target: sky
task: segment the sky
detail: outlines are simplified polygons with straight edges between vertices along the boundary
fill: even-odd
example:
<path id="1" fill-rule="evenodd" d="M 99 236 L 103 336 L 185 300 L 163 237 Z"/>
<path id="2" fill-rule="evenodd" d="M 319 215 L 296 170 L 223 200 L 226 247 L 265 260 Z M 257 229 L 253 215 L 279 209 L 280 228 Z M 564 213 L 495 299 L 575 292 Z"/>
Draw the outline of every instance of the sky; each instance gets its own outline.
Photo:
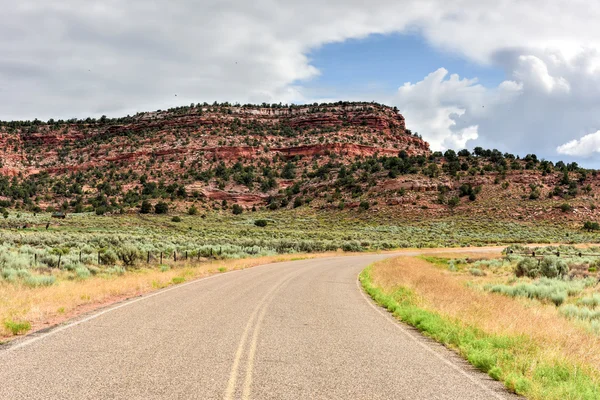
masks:
<path id="1" fill-rule="evenodd" d="M 244 103 L 307 103 L 343 100 L 371 100 L 398 107 L 406 119 L 407 127 L 423 136 L 437 150 L 483 147 L 523 155 L 533 153 L 550 160 L 575 161 L 588 167 L 600 167 L 600 23 L 600 3 L 578 0 L 566 1 L 550 0 L 500 0 L 493 2 L 469 0 L 382 0 L 371 2 L 352 0 L 304 1 L 244 0 L 128 0 L 79 0 L 0 0 L 3 17 L 0 32 L 0 120 L 119 116 L 201 102 L 225 101 Z"/>

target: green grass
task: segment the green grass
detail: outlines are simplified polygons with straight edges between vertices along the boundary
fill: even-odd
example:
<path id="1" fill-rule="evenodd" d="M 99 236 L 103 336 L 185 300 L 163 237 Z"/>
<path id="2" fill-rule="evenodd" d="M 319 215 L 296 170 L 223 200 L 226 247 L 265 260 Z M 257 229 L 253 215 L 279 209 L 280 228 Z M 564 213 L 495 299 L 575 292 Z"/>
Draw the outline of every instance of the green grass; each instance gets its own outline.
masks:
<path id="1" fill-rule="evenodd" d="M 31 329 L 31 325 L 28 321 L 23 321 L 19 322 L 10 320 L 6 320 L 4 323 L 5 328 L 9 331 L 14 335 L 19 335 L 27 332 Z"/>
<path id="2" fill-rule="evenodd" d="M 225 267 L 220 267 L 219 266 L 218 271 L 222 273 L 227 271 L 227 268 Z"/>
<path id="3" fill-rule="evenodd" d="M 445 345 L 455 349 L 473 365 L 494 379 L 502 381 L 509 390 L 529 398 L 554 400 L 573 399 L 600 399 L 600 386 L 594 381 L 587 368 L 560 360 L 549 360 L 540 357 L 540 347 L 530 337 L 498 335 L 487 333 L 475 326 L 470 326 L 458 320 L 449 318 L 432 311 L 419 307 L 414 294 L 411 290 L 401 287 L 392 292 L 388 292 L 374 285 L 371 275 L 372 265 L 360 273 L 360 280 L 364 289 L 378 304 L 387 309 L 397 318 L 415 327 L 428 336 Z"/>
<path id="4" fill-rule="evenodd" d="M 172 283 L 175 284 L 180 284 L 185 282 L 185 277 L 175 277 L 172 279 Z"/>

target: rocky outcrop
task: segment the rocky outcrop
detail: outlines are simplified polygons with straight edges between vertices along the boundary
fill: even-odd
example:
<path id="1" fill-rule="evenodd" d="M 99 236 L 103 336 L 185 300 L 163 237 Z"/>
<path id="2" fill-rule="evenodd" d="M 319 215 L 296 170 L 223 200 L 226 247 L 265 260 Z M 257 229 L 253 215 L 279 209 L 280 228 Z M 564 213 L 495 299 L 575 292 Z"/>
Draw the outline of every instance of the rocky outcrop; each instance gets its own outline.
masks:
<path id="1" fill-rule="evenodd" d="M 393 156 L 404 150 L 410 155 L 430 155 L 429 144 L 405 131 L 405 118 L 392 108 L 372 103 L 336 103 L 328 104 L 272 108 L 232 106 L 208 106 L 144 113 L 118 120 L 88 120 L 26 126 L 15 128 L 0 125 L 0 141 L 6 151 L 2 158 L 4 175 L 28 175 L 41 171 L 57 174 L 116 163 L 143 172 L 141 160 L 159 159 L 168 162 L 179 162 L 183 159 L 209 157 L 227 162 L 258 157 L 309 157 L 335 154 L 344 157 L 371 156 L 375 154 Z"/>

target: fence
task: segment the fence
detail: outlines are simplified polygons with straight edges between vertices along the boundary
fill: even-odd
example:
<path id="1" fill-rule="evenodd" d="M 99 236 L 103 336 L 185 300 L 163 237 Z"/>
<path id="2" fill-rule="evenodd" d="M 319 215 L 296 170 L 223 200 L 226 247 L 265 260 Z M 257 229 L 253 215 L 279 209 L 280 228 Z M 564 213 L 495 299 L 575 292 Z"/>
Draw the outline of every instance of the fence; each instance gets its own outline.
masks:
<path id="1" fill-rule="evenodd" d="M 158 252 L 146 251 L 141 251 L 130 259 L 133 261 L 140 261 L 145 260 L 147 264 L 158 261 L 160 265 L 172 258 L 172 262 L 200 260 L 202 258 L 215 258 L 223 255 L 223 248 L 221 245 L 218 250 L 212 248 L 201 250 L 196 250 L 192 251 L 188 250 L 182 251 L 173 250 L 172 254 L 165 251 Z M 104 252 L 96 251 L 96 265 L 106 265 L 115 263 L 104 261 Z M 255 255 L 261 253 L 262 247 L 250 247 L 248 248 L 241 248 L 243 252 L 250 255 Z M 58 260 L 56 268 L 60 268 L 63 261 L 63 254 L 58 254 Z M 79 251 L 78 260 L 82 264 L 84 255 L 90 255 L 90 253 L 83 253 L 83 251 Z M 38 266 L 38 254 L 34 252 L 33 267 Z M 124 264 L 128 264 L 123 259 L 119 257 Z"/>

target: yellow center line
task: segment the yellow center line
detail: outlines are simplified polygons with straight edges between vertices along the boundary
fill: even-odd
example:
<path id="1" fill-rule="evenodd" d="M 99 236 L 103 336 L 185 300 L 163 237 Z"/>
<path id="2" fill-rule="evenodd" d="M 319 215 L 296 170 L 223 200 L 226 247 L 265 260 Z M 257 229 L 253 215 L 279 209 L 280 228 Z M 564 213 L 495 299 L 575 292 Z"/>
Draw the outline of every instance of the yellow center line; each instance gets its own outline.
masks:
<path id="1" fill-rule="evenodd" d="M 288 281 L 292 279 L 296 274 L 288 276 L 281 280 L 267 292 L 253 311 L 247 324 L 246 325 L 236 352 L 232 366 L 228 383 L 224 397 L 225 400 L 232 400 L 234 397 L 239 370 L 239 366 L 249 334 L 251 328 L 255 318 L 260 311 L 260 316 L 257 323 L 257 328 L 264 318 L 270 299 L 275 292 Z M 255 329 L 253 332 L 251 355 L 253 359 L 256 351 L 256 343 L 259 329 Z M 249 386 L 246 394 L 249 396 Z M 246 393 L 246 384 L 243 389 Z M 250 366 L 250 358 L 248 364 Z M 246 376 L 246 382 L 248 379 Z"/>
<path id="2" fill-rule="evenodd" d="M 260 314 L 256 325 L 253 334 L 247 361 L 246 373 L 246 377 L 244 382 L 242 398 L 244 400 L 248 400 L 250 397 L 251 390 L 254 361 L 256 353 L 258 338 L 265 315 L 268 307 L 266 305 L 262 310 Z"/>

